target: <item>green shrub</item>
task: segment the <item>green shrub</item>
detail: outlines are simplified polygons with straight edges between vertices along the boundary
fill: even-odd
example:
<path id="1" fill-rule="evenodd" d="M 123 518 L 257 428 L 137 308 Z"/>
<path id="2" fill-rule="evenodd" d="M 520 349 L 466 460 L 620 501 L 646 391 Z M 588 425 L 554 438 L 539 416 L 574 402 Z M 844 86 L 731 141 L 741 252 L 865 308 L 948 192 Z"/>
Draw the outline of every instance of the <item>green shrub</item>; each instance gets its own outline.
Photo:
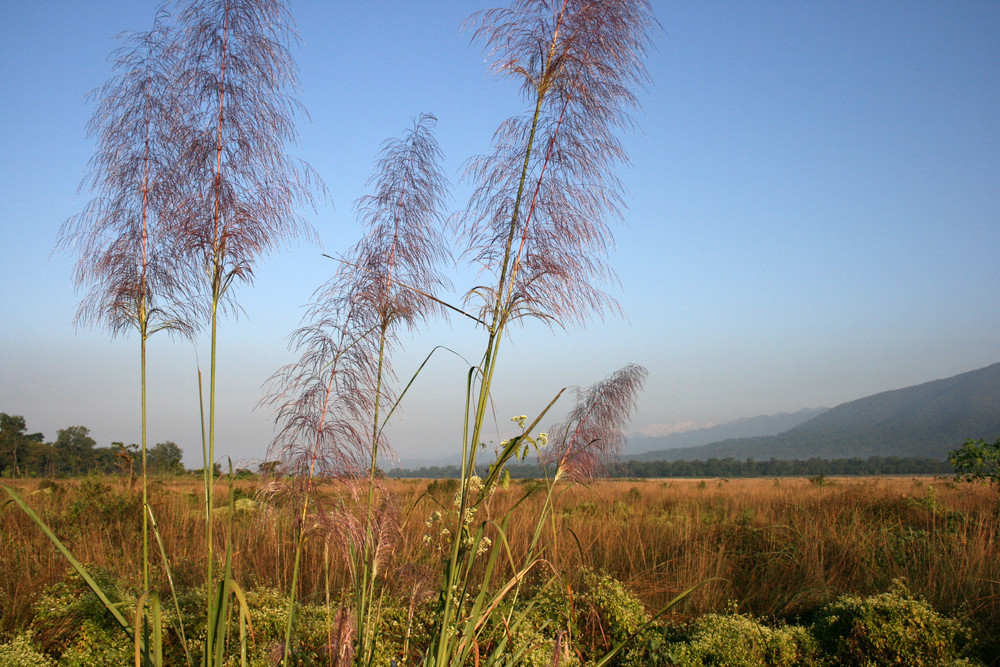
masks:
<path id="1" fill-rule="evenodd" d="M 34 644 L 32 631 L 28 631 L 16 635 L 10 642 L 0 645 L 0 665 L 7 667 L 54 667 L 55 663 L 51 658 L 40 652 Z"/>
<path id="2" fill-rule="evenodd" d="M 64 650 L 59 662 L 59 667 L 118 667 L 134 664 L 134 645 L 119 627 L 110 630 L 93 621 L 85 621 L 75 634 L 73 642 Z"/>
<path id="3" fill-rule="evenodd" d="M 252 641 L 248 640 L 247 658 L 251 667 L 275 665 L 275 657 L 280 659 L 283 653 L 285 629 L 288 611 L 288 593 L 268 588 L 246 591 L 252 629 Z M 327 664 L 327 632 L 325 608 L 309 604 L 301 604 L 296 606 L 296 619 L 292 650 L 293 664 L 299 667 L 308 667 Z M 202 586 L 180 593 L 178 600 L 189 646 L 196 665 L 200 660 L 206 633 L 206 619 L 204 613 L 205 586 Z M 239 611 L 235 608 L 227 630 L 236 642 L 239 636 Z M 177 621 L 172 601 L 162 602 L 164 613 L 171 627 L 176 627 Z M 240 657 L 236 650 L 225 665 L 238 665 Z"/>
<path id="4" fill-rule="evenodd" d="M 632 635 L 638 633 L 623 651 L 619 653 L 611 664 L 623 667 L 650 667 L 666 663 L 665 642 L 660 628 L 653 626 L 639 631 L 651 619 L 643 605 L 621 582 L 606 574 L 584 571 L 585 591 L 577 602 L 579 613 L 589 613 L 592 619 L 599 623 L 599 631 L 593 635 L 605 637 L 604 646 L 598 648 L 598 654 L 605 652 Z"/>
<path id="5" fill-rule="evenodd" d="M 59 656 L 70 647 L 80 644 L 84 635 L 94 636 L 100 631 L 127 643 L 127 638 L 114 618 L 97 596 L 80 578 L 74 575 L 67 575 L 66 579 L 49 586 L 33 605 L 34 619 L 31 626 L 36 632 L 36 642 L 44 652 Z M 128 617 L 134 609 L 135 596 L 126 590 L 112 573 L 103 569 L 96 569 L 90 573 L 96 583 L 112 602 L 120 605 L 119 609 Z M 103 640 L 95 639 L 98 643 Z"/>
<path id="6" fill-rule="evenodd" d="M 867 667 L 886 665 L 905 665 L 909 667 L 939 667 L 961 659 L 971 634 L 959 621 L 944 617 L 931 608 L 927 602 L 911 593 L 903 583 L 897 580 L 888 592 L 867 597 L 848 595 L 840 598 L 822 609 L 813 623 L 813 632 L 824 651 L 837 665 Z"/>
<path id="7" fill-rule="evenodd" d="M 522 596 L 513 614 L 497 614 L 490 619 L 493 624 L 493 642 L 504 636 L 509 639 L 505 658 L 520 667 L 551 667 L 554 663 L 554 656 L 559 653 L 559 667 L 575 667 L 580 664 L 571 646 L 570 606 L 562 590 L 554 583 Z M 524 619 L 510 630 L 506 626 L 506 616 L 515 619 Z"/>
<path id="8" fill-rule="evenodd" d="M 274 648 L 284 646 L 284 636 L 288 615 L 288 593 L 274 589 L 260 589 L 246 593 L 255 640 L 252 653 L 253 662 L 263 664 L 274 655 L 280 655 Z M 293 664 L 306 666 L 325 664 L 327 639 L 324 608 L 300 603 L 296 608 L 292 650 Z M 239 632 L 235 625 L 230 632 Z"/>
<path id="9" fill-rule="evenodd" d="M 140 495 L 127 491 L 118 491 L 107 485 L 102 484 L 95 479 L 87 478 L 81 482 L 76 494 L 76 499 L 69 506 L 66 516 L 73 522 L 78 523 L 88 521 L 107 523 L 111 521 L 120 521 L 125 517 L 133 517 L 139 520 L 142 515 L 142 500 Z"/>
<path id="10" fill-rule="evenodd" d="M 969 439 L 963 446 L 949 454 L 949 461 L 956 469 L 956 481 L 980 482 L 988 484 L 994 493 L 1000 498 L 1000 438 L 992 443 L 982 439 Z"/>
<path id="11" fill-rule="evenodd" d="M 690 625 L 685 641 L 673 644 L 669 647 L 668 654 L 673 664 L 685 667 L 703 667 L 709 665 L 724 665 L 728 667 L 798 666 L 821 665 L 818 643 L 803 626 L 793 626 L 769 627 L 750 616 L 739 614 L 717 614 L 711 613 L 700 617 Z"/>

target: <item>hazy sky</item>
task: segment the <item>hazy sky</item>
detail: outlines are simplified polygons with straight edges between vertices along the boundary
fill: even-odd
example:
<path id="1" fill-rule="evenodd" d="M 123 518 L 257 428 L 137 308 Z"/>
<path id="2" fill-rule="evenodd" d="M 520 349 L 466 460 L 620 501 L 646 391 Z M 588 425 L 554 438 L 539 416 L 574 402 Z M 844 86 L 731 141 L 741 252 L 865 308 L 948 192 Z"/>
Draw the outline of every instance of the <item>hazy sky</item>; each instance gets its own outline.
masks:
<path id="1" fill-rule="evenodd" d="M 627 225 L 619 228 L 612 260 L 622 284 L 614 293 L 628 314 L 580 329 L 551 331 L 536 323 L 513 332 L 500 357 L 496 411 L 500 437 L 509 437 L 510 415 L 536 413 L 562 385 L 588 385 L 628 362 L 643 364 L 651 374 L 633 428 L 649 434 L 840 402 L 979 368 L 1000 361 L 1000 10 L 998 2 L 654 2 L 663 29 L 647 62 L 652 80 L 636 118 L 642 130 L 624 139 L 633 161 L 619 173 L 629 190 Z M 291 358 L 284 339 L 299 323 L 303 305 L 335 267 L 320 254 L 342 252 L 360 236 L 353 210 L 383 139 L 400 134 L 421 111 L 435 113 L 456 209 L 464 205 L 468 187 L 458 179 L 465 158 L 487 151 L 496 124 L 525 106 L 512 84 L 487 77 L 480 52 L 460 26 L 470 11 L 492 4 L 462 0 L 340 2 L 313 0 L 292 3 L 303 43 L 295 52 L 310 120 L 300 122 L 301 144 L 290 152 L 310 162 L 328 184 L 333 205 L 304 213 L 322 238 L 322 246 L 299 245 L 273 255 L 257 267 L 256 283 L 235 293 L 246 314 L 224 321 L 220 330 L 218 454 L 240 461 L 262 458 L 273 434 L 271 415 L 254 409 L 264 379 Z M 78 298 L 70 276 L 76 257 L 51 252 L 61 223 L 84 207 L 91 193 L 76 191 L 94 147 L 84 129 L 92 109 L 85 95 L 108 79 L 116 32 L 150 28 L 156 3 L 136 0 L 7 0 L 0 32 L 0 132 L 0 411 L 21 415 L 50 441 L 66 425 L 87 425 L 100 445 L 139 440 L 138 339 L 73 327 Z M 209 362 L 206 336 L 193 343 L 157 335 L 150 344 L 150 443 L 173 439 L 184 449 L 187 466 L 201 467 L 196 368 Z M 391 429 L 392 444 L 403 458 L 447 456 L 459 447 L 466 360 L 444 353 L 433 360 Z M 465 321 L 451 320 L 409 337 L 394 366 L 404 380 L 435 345 L 446 345 L 473 361 L 482 354 L 485 336 Z M 461 266 L 452 271 L 457 293 L 470 285 L 474 276 Z"/>

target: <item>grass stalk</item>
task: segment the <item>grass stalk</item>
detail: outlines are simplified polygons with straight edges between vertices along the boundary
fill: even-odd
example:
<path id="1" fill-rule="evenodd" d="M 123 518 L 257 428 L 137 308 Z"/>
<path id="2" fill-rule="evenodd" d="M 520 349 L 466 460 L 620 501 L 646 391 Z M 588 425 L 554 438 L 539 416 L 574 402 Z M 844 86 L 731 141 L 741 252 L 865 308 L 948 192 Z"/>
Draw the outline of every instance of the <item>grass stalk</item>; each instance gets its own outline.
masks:
<path id="1" fill-rule="evenodd" d="M 442 591 L 442 607 L 436 629 L 438 634 L 433 645 L 435 665 L 450 664 L 451 654 L 454 650 L 450 634 L 461 600 L 453 599 L 461 577 L 460 559 L 462 552 L 463 519 L 470 504 L 472 478 L 476 475 L 476 458 L 491 392 L 492 382 L 503 332 L 509 316 L 516 269 L 510 267 L 511 255 L 518 224 L 521 201 L 527 181 L 535 137 L 538 127 L 544 95 L 540 90 L 536 97 L 530 131 L 524 151 L 524 158 L 503 253 L 485 350 L 478 371 L 471 369 L 469 376 L 469 389 L 472 388 L 475 377 L 479 377 L 478 392 L 470 434 L 468 426 L 468 410 L 466 410 L 466 426 L 464 430 L 468 437 L 463 438 L 459 514 L 449 559 L 445 570 Z M 513 274 L 508 278 L 508 270 Z"/>
<path id="2" fill-rule="evenodd" d="M 301 558 L 305 540 L 305 522 L 308 514 L 309 496 L 312 477 L 310 476 L 305 493 L 301 511 L 296 522 L 295 538 L 296 542 L 293 565 L 292 580 L 290 585 L 287 616 L 285 632 L 282 663 L 286 665 L 290 664 L 292 638 L 298 594 Z"/>

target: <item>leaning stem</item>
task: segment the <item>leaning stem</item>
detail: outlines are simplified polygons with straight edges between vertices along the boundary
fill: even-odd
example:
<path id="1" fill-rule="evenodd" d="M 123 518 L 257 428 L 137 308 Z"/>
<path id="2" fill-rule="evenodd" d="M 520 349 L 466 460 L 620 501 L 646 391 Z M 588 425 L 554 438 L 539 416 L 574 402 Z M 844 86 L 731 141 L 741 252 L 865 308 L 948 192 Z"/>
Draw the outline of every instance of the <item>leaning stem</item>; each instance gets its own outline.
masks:
<path id="1" fill-rule="evenodd" d="M 383 321 L 380 333 L 374 404 L 372 445 L 369 475 L 369 513 L 373 500 L 373 485 L 377 471 L 377 458 L 379 446 L 379 415 L 383 376 L 386 340 L 389 321 Z"/>
<path id="2" fill-rule="evenodd" d="M 519 211 L 528 175 L 533 145 L 539 122 L 544 94 L 540 91 L 537 96 L 531 129 L 528 140 L 517 193 L 515 200 L 499 278 L 486 352 L 483 358 L 482 377 L 471 439 L 469 443 L 469 466 L 465 473 L 471 474 L 484 420 L 499 345 L 506 322 L 510 299 L 516 275 L 516 267 L 510 268 L 510 262 L 514 240 L 518 227 Z M 462 510 L 465 509 L 466 495 L 463 490 Z M 505 286 L 509 295 L 504 298 Z"/>
<path id="3" fill-rule="evenodd" d="M 367 664 L 372 648 L 370 638 L 372 631 L 371 626 L 372 602 L 377 571 L 374 546 L 375 486 L 380 435 L 379 416 L 384 368 L 387 331 L 390 324 L 389 318 L 383 318 L 380 331 L 373 415 L 371 458 L 369 471 L 364 544 L 360 552 L 355 552 L 355 560 L 360 556 L 362 563 L 355 562 L 356 611 L 358 622 L 358 657 L 362 664 Z"/>
<path id="4" fill-rule="evenodd" d="M 291 649 L 291 635 L 294 623 L 294 612 L 297 599 L 299 572 L 301 556 L 304 546 L 304 526 L 308 513 L 309 501 L 316 474 L 316 467 L 322 442 L 321 435 L 337 371 L 337 363 L 340 357 L 335 357 L 333 361 L 326 387 L 322 410 L 320 415 L 319 426 L 311 458 L 308 477 L 304 493 L 302 508 L 299 520 L 293 571 L 293 576 L 289 594 L 288 609 L 288 615 L 285 634 L 285 641 L 282 664 L 290 665 Z"/>
<path id="5" fill-rule="evenodd" d="M 549 85 L 545 82 L 551 69 L 566 7 L 566 0 L 563 1 L 549 46 L 545 64 L 535 89 L 536 95 L 536 104 L 532 120 L 532 127 L 528 138 L 524 161 L 514 205 L 496 298 L 496 309 L 494 313 L 494 326 L 504 298 L 502 289 L 507 286 L 507 301 L 512 297 L 518 263 L 526 239 L 531 212 L 526 220 L 519 250 L 511 271 L 510 281 L 505 283 L 515 236 L 518 226 L 522 198 L 527 181 L 529 167 L 543 102 Z M 537 187 L 531 205 L 533 211 L 538 189 Z M 539 186 L 544 175 L 544 168 L 539 178 Z M 558 122 L 561 126 L 562 117 Z M 551 153 L 552 144 L 548 152 Z"/>
<path id="6" fill-rule="evenodd" d="M 514 240 L 518 227 L 519 214 L 530 165 L 531 156 L 544 98 L 544 92 L 538 91 L 531 129 L 529 136 L 517 192 L 514 203 L 503 260 L 502 261 L 491 330 L 502 327 L 505 318 L 501 318 L 504 302 L 504 289 L 509 283 L 507 299 L 513 291 L 516 274 L 516 267 L 509 268 Z M 507 274 L 509 269 L 511 274 L 508 280 Z M 483 383 L 487 388 L 489 384 Z"/>

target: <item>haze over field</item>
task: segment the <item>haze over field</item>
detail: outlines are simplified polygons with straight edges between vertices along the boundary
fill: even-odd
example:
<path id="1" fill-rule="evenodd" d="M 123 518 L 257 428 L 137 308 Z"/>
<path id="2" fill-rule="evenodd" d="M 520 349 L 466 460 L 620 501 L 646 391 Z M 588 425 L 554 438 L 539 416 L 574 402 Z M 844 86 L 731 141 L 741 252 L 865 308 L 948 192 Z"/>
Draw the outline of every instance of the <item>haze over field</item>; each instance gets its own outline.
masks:
<path id="1" fill-rule="evenodd" d="M 1000 196 L 1000 4 L 907 2 L 780 5 L 660 2 L 656 9 L 664 29 L 648 64 L 651 80 L 635 119 L 642 130 L 624 139 L 633 164 L 619 173 L 629 190 L 627 227 L 620 227 L 611 260 L 622 282 L 614 292 L 627 315 L 566 332 L 534 323 L 512 333 L 502 353 L 492 438 L 508 437 L 511 415 L 535 413 L 564 385 L 587 385 L 629 361 L 645 365 L 651 374 L 632 428 L 651 437 L 753 416 L 827 406 L 980 368 L 1000 361 Z M 255 285 L 235 293 L 244 312 L 223 322 L 220 334 L 218 453 L 238 460 L 262 458 L 272 435 L 270 415 L 254 410 L 263 380 L 291 358 L 283 338 L 300 323 L 301 307 L 334 268 L 321 253 L 338 254 L 360 234 L 353 210 L 383 139 L 397 135 L 421 112 L 434 112 L 457 211 L 469 195 L 459 176 L 466 158 L 486 151 L 498 121 L 521 109 L 508 83 L 488 78 L 479 52 L 460 27 L 467 14 L 490 3 L 461 1 L 334 4 L 312 0 L 293 4 L 303 43 L 296 51 L 304 102 L 312 121 L 300 121 L 301 145 L 292 152 L 311 163 L 329 185 L 331 202 L 306 213 L 323 243 L 291 247 L 258 266 Z M 0 267 L 0 411 L 25 416 L 29 430 L 53 439 L 61 427 L 86 424 L 99 443 L 138 441 L 138 341 L 73 328 L 77 300 L 70 277 L 75 257 L 51 253 L 59 226 L 91 198 L 75 191 L 95 146 L 84 130 L 91 111 L 84 95 L 108 79 L 116 32 L 149 29 L 156 2 L 112 0 L 98 3 L 16 3 L 8 7 L 0 35 L 4 100 L 0 108 L 0 245 L 5 251 Z M 173 439 L 185 449 L 188 467 L 198 467 L 197 363 L 208 364 L 207 336 L 193 343 L 156 336 L 150 342 L 150 443 Z M 391 430 L 400 457 L 445 456 L 459 446 L 466 360 L 442 352 L 432 361 Z M 457 318 L 416 333 L 394 365 L 403 382 L 435 345 L 446 345 L 474 363 L 482 348 L 482 333 Z M 455 303 L 477 276 L 462 263 L 452 273 Z"/>

